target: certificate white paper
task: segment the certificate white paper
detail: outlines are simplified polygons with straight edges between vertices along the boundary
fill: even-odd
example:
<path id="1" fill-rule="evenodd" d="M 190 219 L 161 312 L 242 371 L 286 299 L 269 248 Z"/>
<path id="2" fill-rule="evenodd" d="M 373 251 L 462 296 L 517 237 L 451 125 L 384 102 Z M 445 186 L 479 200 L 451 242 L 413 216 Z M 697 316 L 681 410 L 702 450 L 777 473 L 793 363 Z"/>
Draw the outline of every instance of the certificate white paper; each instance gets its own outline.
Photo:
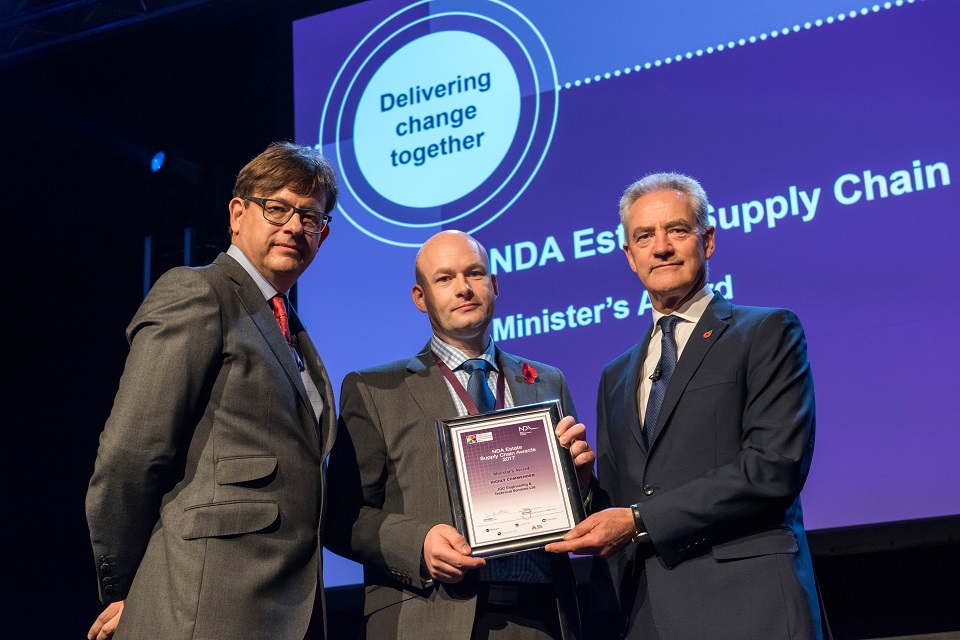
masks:
<path id="1" fill-rule="evenodd" d="M 536 548 L 559 539 L 585 516 L 572 460 L 568 451 L 560 445 L 554 431 L 560 416 L 559 404 L 554 401 L 499 411 L 478 416 L 466 416 L 438 423 L 455 524 L 478 556 L 489 557 Z"/>

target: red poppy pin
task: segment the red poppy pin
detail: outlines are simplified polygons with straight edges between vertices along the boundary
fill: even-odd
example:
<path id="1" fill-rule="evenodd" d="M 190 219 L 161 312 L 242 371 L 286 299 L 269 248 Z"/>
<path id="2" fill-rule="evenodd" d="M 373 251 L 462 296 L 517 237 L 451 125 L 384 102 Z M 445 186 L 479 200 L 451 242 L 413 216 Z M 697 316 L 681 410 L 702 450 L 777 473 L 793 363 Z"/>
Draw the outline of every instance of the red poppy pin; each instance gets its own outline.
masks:
<path id="1" fill-rule="evenodd" d="M 710 331 L 708 331 L 703 334 L 703 338 L 706 339 L 710 338 L 713 332 L 711 329 Z"/>
<path id="2" fill-rule="evenodd" d="M 538 371 L 527 363 L 522 364 L 522 374 L 524 378 L 528 383 L 533 384 L 536 379 L 538 375 Z"/>

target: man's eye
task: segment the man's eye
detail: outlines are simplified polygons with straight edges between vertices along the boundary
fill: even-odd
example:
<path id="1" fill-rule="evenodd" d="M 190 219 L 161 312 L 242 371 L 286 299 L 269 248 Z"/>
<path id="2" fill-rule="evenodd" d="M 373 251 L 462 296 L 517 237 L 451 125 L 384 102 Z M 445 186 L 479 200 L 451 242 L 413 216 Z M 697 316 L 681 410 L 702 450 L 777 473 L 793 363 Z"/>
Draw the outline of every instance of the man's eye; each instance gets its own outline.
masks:
<path id="1" fill-rule="evenodd" d="M 271 214 L 281 214 L 285 213 L 286 208 L 280 205 L 271 204 L 266 207 L 267 212 Z"/>

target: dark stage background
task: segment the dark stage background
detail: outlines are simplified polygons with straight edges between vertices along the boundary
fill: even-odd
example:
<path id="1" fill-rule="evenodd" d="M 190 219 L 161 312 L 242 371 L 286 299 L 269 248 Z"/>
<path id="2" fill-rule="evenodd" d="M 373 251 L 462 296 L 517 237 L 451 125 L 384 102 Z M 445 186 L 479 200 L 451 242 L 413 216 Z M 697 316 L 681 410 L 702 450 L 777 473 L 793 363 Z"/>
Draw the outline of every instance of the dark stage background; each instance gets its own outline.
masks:
<path id="1" fill-rule="evenodd" d="M 152 237 L 152 275 L 185 262 L 184 230 L 190 228 L 189 263 L 203 265 L 228 245 L 226 207 L 236 170 L 273 140 L 294 138 L 291 21 L 351 2 L 195 2 L 191 8 L 0 61 L 0 169 L 5 226 L 3 241 L 8 344 L 13 346 L 4 388 L 5 470 L 4 504 L 10 521 L 5 547 L 7 634 L 47 638 L 80 638 L 100 610 L 82 503 L 100 430 L 110 408 L 127 349 L 123 331 L 141 301 L 144 288 L 144 237 Z M 960 529 L 955 518 L 812 532 L 811 536 L 820 582 L 837 639 L 852 639 L 960 632 Z M 354 586 L 331 591 L 335 638 L 350 636 L 360 594 Z M 161 148 L 167 153 L 167 165 L 156 175 L 147 170 L 151 154 Z M 320 251 L 316 268 L 334 270 Z M 946 273 L 946 289 L 956 286 Z"/>

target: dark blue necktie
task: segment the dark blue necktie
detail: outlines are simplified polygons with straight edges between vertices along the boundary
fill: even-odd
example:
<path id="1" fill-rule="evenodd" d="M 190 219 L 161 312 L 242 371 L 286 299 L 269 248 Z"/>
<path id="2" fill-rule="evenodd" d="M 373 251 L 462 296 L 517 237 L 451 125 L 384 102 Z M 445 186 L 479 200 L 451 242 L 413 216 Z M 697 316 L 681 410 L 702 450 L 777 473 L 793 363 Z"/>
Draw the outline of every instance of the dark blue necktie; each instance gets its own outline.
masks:
<path id="1" fill-rule="evenodd" d="M 680 321 L 679 317 L 670 315 L 661 317 L 658 324 L 662 333 L 661 344 L 661 355 L 653 377 L 653 381 L 646 407 L 643 430 L 645 439 L 648 449 L 652 446 L 656 425 L 667 387 L 675 369 L 677 361 L 677 347 L 674 334 L 675 325 Z"/>
<path id="2" fill-rule="evenodd" d="M 467 387 L 467 391 L 471 399 L 474 403 L 479 413 L 486 413 L 494 410 L 495 404 L 495 400 L 492 392 L 486 381 L 486 372 L 492 366 L 488 361 L 481 359 L 471 359 L 464 362 L 459 368 L 469 373 L 469 378 Z"/>
<path id="3" fill-rule="evenodd" d="M 540 582 L 549 581 L 551 574 L 550 559 L 543 550 L 491 559 L 480 571 L 480 581 L 495 582 Z M 495 398 L 486 380 L 486 372 L 493 367 L 490 362 L 480 359 L 469 359 L 457 368 L 469 372 L 467 391 L 480 414 L 493 411 L 495 407 Z"/>

